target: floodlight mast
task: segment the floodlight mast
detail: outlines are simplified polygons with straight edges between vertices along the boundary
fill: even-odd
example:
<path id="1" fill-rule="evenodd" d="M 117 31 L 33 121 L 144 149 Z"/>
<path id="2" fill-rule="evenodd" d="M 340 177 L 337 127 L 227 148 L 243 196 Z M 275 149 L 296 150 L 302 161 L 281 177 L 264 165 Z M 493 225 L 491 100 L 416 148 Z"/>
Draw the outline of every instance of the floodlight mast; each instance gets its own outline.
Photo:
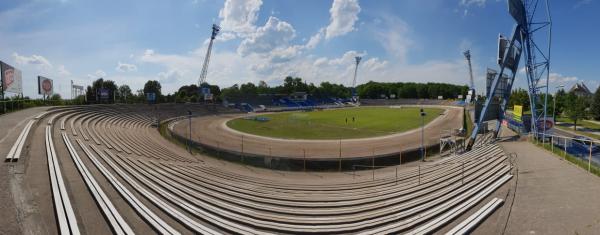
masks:
<path id="1" fill-rule="evenodd" d="M 355 63 L 355 68 L 353 80 L 352 87 L 352 98 L 355 102 L 358 100 L 358 96 L 356 90 L 357 71 L 359 64 L 362 58 L 363 57 L 357 56 L 355 58 L 356 65 Z"/>
<path id="2" fill-rule="evenodd" d="M 207 72 L 211 54 L 213 43 L 214 40 L 221 29 L 219 25 L 213 24 L 212 27 L 212 32 L 211 37 L 207 51 L 204 61 L 202 69 L 200 76 L 198 80 L 198 87 L 200 88 L 202 84 L 206 81 Z"/>
<path id="3" fill-rule="evenodd" d="M 463 54 L 465 57 L 468 63 L 470 78 L 470 87 L 469 92 L 470 98 L 471 99 L 466 102 L 470 102 L 474 100 L 475 92 L 474 79 L 473 74 L 471 61 L 471 57 L 470 50 L 466 50 Z"/>
<path id="4" fill-rule="evenodd" d="M 498 121 L 494 132 L 493 131 L 494 138 L 498 136 L 506 108 L 509 100 L 512 87 L 519 65 L 522 52 L 526 61 L 524 67 L 528 84 L 528 91 L 531 113 L 531 132 L 537 135 L 541 134 L 538 129 L 542 129 L 544 136 L 547 129 L 546 117 L 547 115 L 547 100 L 550 64 L 551 38 L 551 28 L 552 24 L 548 0 L 508 0 L 509 12 L 516 22 L 513 33 L 509 43 L 501 37 L 499 41 L 499 53 L 500 71 L 494 79 L 491 85 L 489 94 L 468 142 L 466 150 L 470 150 L 475 142 L 480 127 L 485 120 L 487 111 L 496 92 L 500 80 L 506 71 L 511 71 L 511 75 L 506 90 L 499 105 Z M 540 34 L 543 30 L 547 30 L 547 51 L 544 51 L 533 39 L 534 33 Z M 545 2 L 546 18 L 542 20 L 544 16 L 540 14 L 536 15 L 537 7 Z M 545 92 L 544 100 L 541 100 L 540 94 L 543 88 Z M 545 78 L 545 84 L 541 83 Z"/>

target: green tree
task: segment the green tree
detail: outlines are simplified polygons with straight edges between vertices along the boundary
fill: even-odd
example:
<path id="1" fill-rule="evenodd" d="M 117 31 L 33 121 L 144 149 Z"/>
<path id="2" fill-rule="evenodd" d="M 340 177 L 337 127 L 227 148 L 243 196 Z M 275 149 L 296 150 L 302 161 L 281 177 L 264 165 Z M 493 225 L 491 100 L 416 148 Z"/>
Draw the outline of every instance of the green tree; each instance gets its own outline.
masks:
<path id="1" fill-rule="evenodd" d="M 593 97 L 592 104 L 591 103 L 590 113 L 593 119 L 594 118 L 596 120 L 600 120 L 600 86 L 596 91 Z"/>
<path id="2" fill-rule="evenodd" d="M 144 94 L 151 93 L 155 93 L 158 100 L 158 97 L 162 96 L 161 91 L 161 84 L 156 80 L 150 80 L 146 82 L 144 86 L 143 91 Z"/>
<path id="3" fill-rule="evenodd" d="M 521 88 L 518 88 L 511 92 L 511 93 L 508 106 L 507 108 L 512 109 L 515 105 L 519 105 L 523 106 L 523 110 L 529 110 L 530 104 L 528 93 L 527 91 Z"/>
<path id="4" fill-rule="evenodd" d="M 111 103 L 114 102 L 115 93 L 117 89 L 117 86 L 115 82 L 111 80 L 105 80 L 101 78 L 96 80 L 92 83 L 92 86 L 88 86 L 86 90 L 87 101 L 90 102 L 96 103 L 101 102 L 100 97 L 100 89 L 107 89 L 109 93 L 108 95 L 108 99 L 105 101 L 101 101 L 103 102 L 107 102 Z"/>
<path id="5" fill-rule="evenodd" d="M 60 95 L 61 94 L 56 93 L 52 95 L 51 96 L 49 99 L 49 100 L 56 101 L 61 101 L 62 99 Z"/>
<path id="6" fill-rule="evenodd" d="M 556 105 L 555 114 L 556 116 L 560 116 L 564 112 L 566 104 L 566 100 L 567 94 L 564 89 L 561 89 L 556 92 Z"/>
<path id="7" fill-rule="evenodd" d="M 566 99 L 566 103 L 565 112 L 567 117 L 572 121 L 573 121 L 574 126 L 573 127 L 575 131 L 577 126 L 577 121 L 582 119 L 585 117 L 586 103 L 585 98 L 581 97 L 578 96 L 571 92 L 567 95 Z"/>
<path id="8" fill-rule="evenodd" d="M 121 102 L 127 102 L 128 99 L 132 99 L 133 97 L 132 91 L 128 85 L 122 85 L 118 87 L 118 96 Z"/>

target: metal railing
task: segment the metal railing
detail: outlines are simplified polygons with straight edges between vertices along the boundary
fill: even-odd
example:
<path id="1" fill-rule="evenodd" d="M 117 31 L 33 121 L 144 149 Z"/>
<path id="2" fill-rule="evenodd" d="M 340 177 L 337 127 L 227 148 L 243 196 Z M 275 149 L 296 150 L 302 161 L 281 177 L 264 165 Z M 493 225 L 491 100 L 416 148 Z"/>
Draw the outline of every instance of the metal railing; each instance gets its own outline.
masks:
<path id="1" fill-rule="evenodd" d="M 583 138 L 579 138 L 543 133 L 529 133 L 528 138 L 531 141 L 547 149 L 556 154 L 558 151 L 558 155 L 571 162 L 585 169 L 589 172 L 600 176 L 600 140 L 595 140 L 587 137 Z"/>
<path id="2" fill-rule="evenodd" d="M 28 108 L 33 107 L 45 106 L 68 105 L 80 105 L 85 103 L 77 100 L 52 100 L 30 99 L 20 99 L 18 100 L 6 100 L 0 101 L 0 114 L 8 113 Z"/>
<path id="3" fill-rule="evenodd" d="M 491 159 L 505 157 L 504 164 L 509 166 L 511 174 L 516 163 L 517 153 L 510 153 L 507 155 L 501 154 L 501 155 L 482 157 L 484 158 L 477 158 L 468 160 L 464 160 L 445 162 L 433 164 L 421 165 L 417 165 L 417 173 L 418 185 L 424 183 L 421 176 L 432 171 L 424 172 L 425 170 L 440 166 L 447 166 L 459 164 L 461 173 L 461 184 L 464 184 L 465 172 L 465 165 L 473 162 L 480 161 L 485 161 Z M 366 168 L 371 169 L 372 173 L 372 180 L 375 181 L 375 174 L 377 169 L 381 169 L 391 167 L 389 166 L 367 165 L 353 165 L 352 170 L 353 180 L 356 176 L 356 172 L 357 168 Z M 395 175 L 394 180 L 395 184 L 398 184 L 398 168 L 402 166 L 398 164 L 395 168 Z M 455 173 L 455 170 L 451 171 Z"/>

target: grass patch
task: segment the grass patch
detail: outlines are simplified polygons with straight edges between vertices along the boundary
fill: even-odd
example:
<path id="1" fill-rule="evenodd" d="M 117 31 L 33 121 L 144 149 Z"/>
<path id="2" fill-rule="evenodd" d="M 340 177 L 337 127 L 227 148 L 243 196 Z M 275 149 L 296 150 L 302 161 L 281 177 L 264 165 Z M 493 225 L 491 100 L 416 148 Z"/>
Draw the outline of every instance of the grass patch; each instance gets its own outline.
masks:
<path id="1" fill-rule="evenodd" d="M 577 134 L 578 135 L 586 136 L 595 139 L 600 139 L 600 135 L 597 135 L 592 133 L 580 131 L 579 130 L 575 131 L 572 129 L 574 128 L 561 126 L 556 125 L 555 127 L 559 128 L 560 129 L 573 132 Z"/>
<path id="2" fill-rule="evenodd" d="M 253 120 L 249 120 L 241 118 L 232 120 L 226 124 L 231 128 L 243 132 L 264 136 L 291 139 L 338 139 L 361 138 L 387 135 L 402 132 L 420 127 L 421 125 L 420 109 L 415 107 L 392 108 L 384 107 L 362 107 L 358 108 L 336 109 L 319 111 L 301 112 L 287 112 L 263 115 L 257 116 L 270 119 L 264 122 Z M 445 110 L 436 108 L 425 108 L 424 111 L 428 114 L 425 117 L 425 123 L 428 123 L 438 117 Z"/>
<path id="3" fill-rule="evenodd" d="M 579 135 L 581 135 L 596 139 L 600 139 L 600 135 L 595 134 L 578 130 L 574 130 L 572 126 L 563 126 L 558 125 L 554 126 L 560 129 L 573 132 Z M 581 120 L 577 122 L 577 127 L 582 127 L 596 131 L 600 131 L 600 125 L 589 121 L 583 120 Z M 567 123 L 574 124 L 571 120 L 567 118 L 561 117 L 562 118 L 557 118 L 557 122 Z"/>

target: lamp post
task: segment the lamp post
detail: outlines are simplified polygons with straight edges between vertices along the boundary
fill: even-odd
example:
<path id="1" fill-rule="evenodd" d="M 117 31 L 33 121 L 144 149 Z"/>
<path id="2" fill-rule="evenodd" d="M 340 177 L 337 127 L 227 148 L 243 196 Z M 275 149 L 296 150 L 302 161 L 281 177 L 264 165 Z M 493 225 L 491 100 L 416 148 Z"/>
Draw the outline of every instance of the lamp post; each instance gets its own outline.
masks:
<path id="1" fill-rule="evenodd" d="M 564 86 L 565 85 L 560 85 L 556 87 L 555 93 L 553 99 L 554 97 L 553 102 L 553 122 L 556 123 L 555 117 L 556 111 L 555 113 L 556 107 L 556 100 L 557 92 L 559 88 L 563 88 Z"/>
<path id="2" fill-rule="evenodd" d="M 192 114 L 191 110 L 188 110 L 188 122 L 189 120 L 188 124 L 189 128 L 188 145 L 188 150 L 190 154 L 192 153 L 191 146 L 191 120 Z"/>
<path id="3" fill-rule="evenodd" d="M 421 153 L 422 157 L 421 160 L 424 161 L 425 161 L 424 143 L 424 118 L 426 115 L 423 108 L 421 108 L 420 111 L 420 115 L 422 120 L 421 137 Z"/>

